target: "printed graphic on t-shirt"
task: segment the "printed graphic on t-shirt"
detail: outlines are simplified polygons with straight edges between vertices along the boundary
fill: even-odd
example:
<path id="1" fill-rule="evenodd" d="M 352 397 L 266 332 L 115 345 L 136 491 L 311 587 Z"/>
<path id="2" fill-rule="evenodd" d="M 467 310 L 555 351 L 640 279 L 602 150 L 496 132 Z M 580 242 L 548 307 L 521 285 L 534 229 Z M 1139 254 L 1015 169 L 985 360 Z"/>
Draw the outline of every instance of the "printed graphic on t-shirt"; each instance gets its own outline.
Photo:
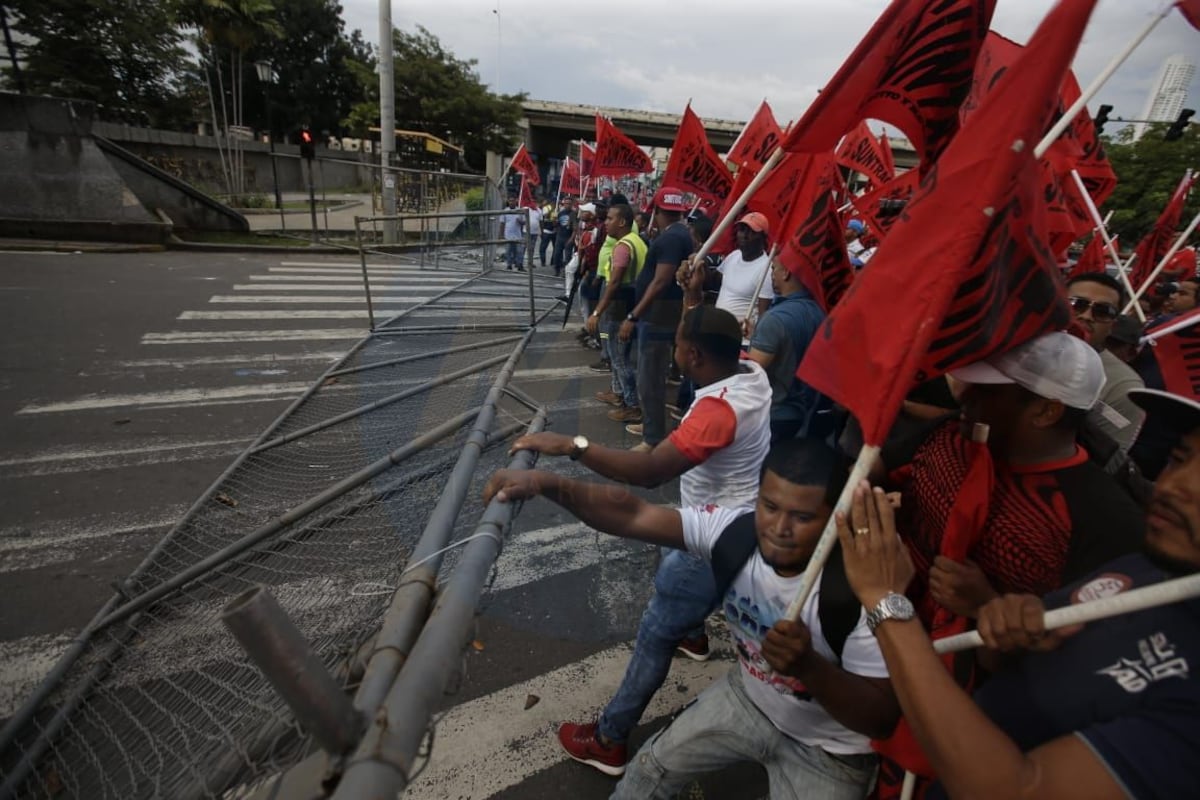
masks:
<path id="1" fill-rule="evenodd" d="M 807 701 L 813 698 L 804 685 L 797 679 L 774 673 L 761 653 L 761 642 L 780 617 L 776 610 L 763 608 L 750 597 L 739 594 L 734 588 L 730 588 L 723 601 L 723 612 L 734 639 L 740 663 L 748 673 L 780 694 Z"/>

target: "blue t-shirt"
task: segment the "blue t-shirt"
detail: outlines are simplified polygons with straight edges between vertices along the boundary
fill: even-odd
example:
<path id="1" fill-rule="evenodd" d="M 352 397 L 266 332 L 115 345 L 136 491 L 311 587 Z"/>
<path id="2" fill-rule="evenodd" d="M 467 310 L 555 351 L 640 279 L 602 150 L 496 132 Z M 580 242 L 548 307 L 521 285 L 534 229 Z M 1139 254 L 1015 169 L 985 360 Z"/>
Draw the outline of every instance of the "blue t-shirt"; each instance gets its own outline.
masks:
<path id="1" fill-rule="evenodd" d="M 1200 600 L 1191 600 L 1090 623 L 1052 652 L 1026 654 L 1015 668 L 995 675 L 974 696 L 980 708 L 1025 752 L 1061 736 L 1076 735 L 1090 748 L 1130 797 L 1141 800 L 1196 797 L 1200 783 L 1195 766 L 1200 762 L 1200 680 L 1190 669 L 1200 665 Z M 1089 577 L 1045 597 L 1047 609 L 1082 602 L 1157 583 L 1171 577 L 1141 554 L 1131 554 L 1110 562 Z"/>
<path id="2" fill-rule="evenodd" d="M 669 226 L 650 242 L 645 263 L 637 277 L 635 286 L 636 302 L 640 302 L 651 284 L 659 263 L 670 263 L 675 270 L 692 254 L 693 244 L 690 232 L 684 223 L 676 222 Z M 644 321 L 662 327 L 670 327 L 672 338 L 682 311 L 683 291 L 673 278 L 666 287 L 659 293 L 648 312 L 643 317 Z"/>
<path id="3" fill-rule="evenodd" d="M 771 420 L 776 421 L 789 421 L 804 420 L 819 400 L 819 393 L 795 377 L 796 370 L 808 347 L 825 318 L 825 314 L 810 294 L 804 288 L 793 293 L 776 299 L 757 324 L 748 346 L 774 356 L 768 372 L 772 388 Z"/>

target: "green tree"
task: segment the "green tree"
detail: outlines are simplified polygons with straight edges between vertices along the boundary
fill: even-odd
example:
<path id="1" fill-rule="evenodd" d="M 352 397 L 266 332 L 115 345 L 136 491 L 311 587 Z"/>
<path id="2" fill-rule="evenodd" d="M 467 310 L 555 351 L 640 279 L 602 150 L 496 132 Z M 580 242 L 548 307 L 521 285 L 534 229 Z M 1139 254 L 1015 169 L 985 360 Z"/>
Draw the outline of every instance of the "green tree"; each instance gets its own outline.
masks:
<path id="1" fill-rule="evenodd" d="M 12 0 L 4 4 L 13 15 L 12 28 L 31 39 L 21 54 L 25 62 L 22 72 L 28 92 L 95 101 L 100 118 L 158 127 L 182 127 L 197 117 L 195 84 L 173 0 L 142 0 L 133 11 L 124 0 Z"/>
<path id="2" fill-rule="evenodd" d="M 464 158 L 470 169 L 483 169 L 487 151 L 506 152 L 515 146 L 524 94 L 497 96 L 487 91 L 475 70 L 476 60 L 460 60 L 443 47 L 437 37 L 419 25 L 416 33 L 394 30 L 395 119 L 398 128 L 423 131 L 448 140 L 464 149 Z M 359 74 L 367 99 L 355 105 L 345 123 L 356 135 L 365 136 L 368 128 L 379 126 L 378 77 L 360 69 Z"/>
<path id="3" fill-rule="evenodd" d="M 1131 126 L 1118 131 L 1114 141 L 1106 140 L 1106 152 L 1120 182 L 1104 206 L 1114 212 L 1109 227 L 1112 232 L 1121 234 L 1122 247 L 1131 248 L 1151 229 L 1188 168 L 1200 168 L 1200 124 L 1188 124 L 1182 139 L 1171 142 L 1164 141 L 1163 134 L 1168 126 L 1164 123 L 1152 125 L 1139 141 L 1133 142 Z M 1185 206 L 1181 225 L 1185 225 L 1200 209 L 1200 191 L 1193 190 Z"/>

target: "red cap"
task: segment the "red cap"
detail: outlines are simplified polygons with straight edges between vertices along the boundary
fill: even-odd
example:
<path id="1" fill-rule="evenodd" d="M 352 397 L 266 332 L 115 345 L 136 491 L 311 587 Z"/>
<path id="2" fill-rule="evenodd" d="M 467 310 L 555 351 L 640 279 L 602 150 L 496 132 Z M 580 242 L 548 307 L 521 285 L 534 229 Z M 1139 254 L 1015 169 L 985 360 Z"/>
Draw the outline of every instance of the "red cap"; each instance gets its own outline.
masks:
<path id="1" fill-rule="evenodd" d="M 769 234 L 769 221 L 762 213 L 756 212 L 749 212 L 737 220 L 736 224 L 744 224 L 752 230 L 765 234 Z"/>
<path id="2" fill-rule="evenodd" d="M 653 202 L 654 206 L 665 211 L 677 211 L 681 212 L 690 210 L 690 206 L 686 202 L 683 191 L 673 187 L 668 187 L 664 186 L 658 190 L 654 197 Z"/>

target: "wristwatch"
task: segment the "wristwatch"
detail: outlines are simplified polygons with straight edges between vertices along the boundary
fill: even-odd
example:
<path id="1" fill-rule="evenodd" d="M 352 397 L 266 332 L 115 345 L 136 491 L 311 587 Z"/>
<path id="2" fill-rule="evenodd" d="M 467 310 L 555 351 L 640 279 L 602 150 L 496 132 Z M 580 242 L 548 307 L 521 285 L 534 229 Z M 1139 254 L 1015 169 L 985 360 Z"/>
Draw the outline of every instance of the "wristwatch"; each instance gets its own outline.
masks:
<path id="1" fill-rule="evenodd" d="M 575 435 L 572 440 L 573 448 L 569 456 L 573 460 L 577 461 L 585 454 L 590 444 L 589 440 L 584 435 Z"/>
<path id="2" fill-rule="evenodd" d="M 874 634 L 881 623 L 886 620 L 893 619 L 907 622 L 915 617 L 915 610 L 910 600 L 903 595 L 892 592 L 888 592 L 879 602 L 874 609 L 868 612 L 866 619 L 869 630 Z"/>
<path id="3" fill-rule="evenodd" d="M 626 317 L 626 320 L 632 322 L 637 322 L 638 318 L 632 313 L 628 313 Z"/>

